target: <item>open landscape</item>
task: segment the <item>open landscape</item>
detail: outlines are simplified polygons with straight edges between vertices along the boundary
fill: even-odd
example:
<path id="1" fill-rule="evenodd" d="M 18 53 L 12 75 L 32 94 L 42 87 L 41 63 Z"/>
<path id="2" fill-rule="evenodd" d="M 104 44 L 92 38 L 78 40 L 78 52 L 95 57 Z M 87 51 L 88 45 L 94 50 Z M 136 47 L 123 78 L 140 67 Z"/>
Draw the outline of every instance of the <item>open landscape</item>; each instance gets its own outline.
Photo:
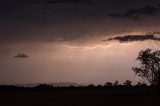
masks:
<path id="1" fill-rule="evenodd" d="M 160 104 L 159 97 L 160 99 L 160 0 L 0 0 L 0 106 L 122 106 L 159 106 Z"/>

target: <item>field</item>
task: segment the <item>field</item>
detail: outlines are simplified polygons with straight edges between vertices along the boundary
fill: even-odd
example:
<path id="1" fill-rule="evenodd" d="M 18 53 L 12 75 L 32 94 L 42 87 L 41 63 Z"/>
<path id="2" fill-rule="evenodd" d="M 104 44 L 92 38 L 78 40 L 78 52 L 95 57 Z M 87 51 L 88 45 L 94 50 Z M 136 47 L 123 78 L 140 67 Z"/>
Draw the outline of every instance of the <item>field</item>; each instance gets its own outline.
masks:
<path id="1" fill-rule="evenodd" d="M 35 91 L 7 92 L 1 92 L 0 95 L 0 102 L 1 106 L 120 106 L 118 105 L 127 106 L 157 106 L 158 103 L 159 105 L 159 101 L 160 95 L 154 94 L 147 91 L 142 91 L 141 89 L 137 90 L 133 89 L 124 89 L 119 90 L 117 89 L 115 90 L 109 89 L 66 89 L 60 89 L 62 90 L 44 91 Z"/>

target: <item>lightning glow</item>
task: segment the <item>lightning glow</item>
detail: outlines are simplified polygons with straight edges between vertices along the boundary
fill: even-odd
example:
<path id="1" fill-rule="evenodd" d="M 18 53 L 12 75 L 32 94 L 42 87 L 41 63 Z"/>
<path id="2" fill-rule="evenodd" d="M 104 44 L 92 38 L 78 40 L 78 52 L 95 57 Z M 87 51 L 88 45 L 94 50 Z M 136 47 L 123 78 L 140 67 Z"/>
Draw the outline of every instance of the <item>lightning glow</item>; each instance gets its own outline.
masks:
<path id="1" fill-rule="evenodd" d="M 160 49 L 157 45 L 155 41 L 152 40 L 152 42 L 154 46 L 156 49 Z"/>
<path id="2" fill-rule="evenodd" d="M 84 51 L 97 49 L 98 48 L 109 48 L 116 45 L 124 46 L 128 46 L 134 44 L 132 43 L 122 43 L 124 44 L 120 43 L 111 43 L 107 45 L 98 45 L 90 47 L 89 46 L 81 47 L 77 46 L 73 46 L 65 45 L 64 47 L 70 50 L 77 49 Z"/>

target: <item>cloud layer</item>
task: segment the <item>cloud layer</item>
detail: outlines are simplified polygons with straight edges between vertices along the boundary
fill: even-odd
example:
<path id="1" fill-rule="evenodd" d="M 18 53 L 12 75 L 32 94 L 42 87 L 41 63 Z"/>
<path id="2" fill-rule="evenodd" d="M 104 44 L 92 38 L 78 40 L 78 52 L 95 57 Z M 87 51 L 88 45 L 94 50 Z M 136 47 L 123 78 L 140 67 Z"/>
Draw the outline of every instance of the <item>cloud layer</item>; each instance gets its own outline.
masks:
<path id="1" fill-rule="evenodd" d="M 131 17 L 136 14 L 140 15 L 141 14 L 153 14 L 157 13 L 158 6 L 155 7 L 159 1 L 159 0 L 119 0 L 61 0 L 15 0 L 17 1 L 9 0 L 0 0 L 0 10 L 4 11 L 0 11 L 1 16 L 0 17 L 0 42 L 7 43 L 16 42 L 20 43 L 27 42 L 52 42 L 61 41 L 59 42 L 67 41 L 71 41 L 84 38 L 84 40 L 87 38 L 91 38 L 102 36 L 108 36 L 114 33 L 117 33 L 123 30 L 135 30 L 137 31 L 136 27 L 140 26 L 142 31 L 142 27 L 150 27 L 155 26 L 156 23 L 159 27 L 159 19 L 140 23 L 132 22 L 129 20 L 122 20 L 125 18 L 119 19 L 121 20 L 116 20 L 112 17 L 108 17 L 108 13 L 114 13 L 116 10 L 119 14 L 122 11 L 127 10 L 131 8 L 139 8 L 136 10 L 131 10 L 125 13 L 126 14 L 121 16 L 127 16 Z M 144 6 L 150 4 L 154 6 L 144 8 Z"/>
<path id="2" fill-rule="evenodd" d="M 87 4 L 92 4 L 92 1 L 90 0 L 47 0 L 46 3 L 81 3 L 84 4 L 82 3 Z"/>
<path id="3" fill-rule="evenodd" d="M 140 41 L 151 40 L 155 40 L 160 41 L 160 38 L 154 37 L 154 35 L 127 35 L 125 36 L 121 36 L 107 39 L 107 41 L 117 40 L 123 43 L 123 42 L 127 42 Z M 105 39 L 104 41 L 106 41 Z"/>
<path id="4" fill-rule="evenodd" d="M 148 6 L 143 7 L 134 9 L 130 9 L 123 13 L 116 13 L 116 12 L 114 13 L 110 13 L 109 16 L 116 18 L 126 18 L 136 20 L 143 16 L 151 16 L 158 15 L 160 13 L 160 9 L 159 5 L 157 6 L 148 5 Z"/>

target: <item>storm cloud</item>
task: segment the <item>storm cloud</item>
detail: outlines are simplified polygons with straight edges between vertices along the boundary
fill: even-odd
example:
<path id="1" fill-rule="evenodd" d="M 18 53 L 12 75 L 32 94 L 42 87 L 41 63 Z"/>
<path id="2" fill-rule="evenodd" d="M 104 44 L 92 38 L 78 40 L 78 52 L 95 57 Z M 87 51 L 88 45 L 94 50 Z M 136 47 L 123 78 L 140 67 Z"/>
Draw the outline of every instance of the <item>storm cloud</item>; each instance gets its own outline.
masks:
<path id="1" fill-rule="evenodd" d="M 122 36 L 111 38 L 110 37 L 107 41 L 117 40 L 123 43 L 124 42 L 128 42 L 139 41 L 152 40 L 160 41 L 160 38 L 154 37 L 154 35 L 128 35 L 126 36 Z M 105 40 L 104 39 L 104 41 L 105 41 Z"/>
<path id="2" fill-rule="evenodd" d="M 114 13 L 110 13 L 109 16 L 116 18 L 126 18 L 136 20 L 140 19 L 142 16 L 154 16 L 159 14 L 160 12 L 160 6 L 158 6 L 160 5 L 156 6 L 149 5 L 144 7 L 134 9 L 130 9 L 123 13 L 116 13 L 116 12 Z"/>
<path id="3" fill-rule="evenodd" d="M 131 23 L 128 21 L 122 23 L 121 21 L 115 21 L 112 17 L 108 17 L 108 14 L 117 11 L 118 13 L 121 11 L 127 10 L 131 8 L 140 8 L 132 12 L 128 12 L 129 16 L 132 16 L 132 14 L 140 14 L 145 13 L 148 9 L 156 13 L 158 8 L 156 5 L 159 3 L 159 0 L 140 0 L 142 1 L 136 0 L 132 1 L 124 0 L 70 0 L 15 0 L 17 1 L 9 0 L 2 0 L 0 3 L 0 9 L 4 11 L 0 11 L 1 16 L 0 17 L 0 42 L 10 43 L 13 42 L 33 42 L 37 41 L 40 42 L 71 41 L 88 37 L 89 38 L 93 38 L 94 36 L 107 35 L 112 33 L 116 33 L 122 30 L 127 30 L 130 28 L 135 28 L 135 23 Z M 143 27 L 147 27 L 146 23 L 139 23 Z M 148 4 L 154 5 L 151 7 L 144 7 L 144 5 L 150 5 Z M 142 12 L 139 13 L 133 12 L 141 10 Z M 156 23 L 158 22 L 152 22 L 153 24 Z M 94 35 L 97 34 L 99 35 Z"/>

